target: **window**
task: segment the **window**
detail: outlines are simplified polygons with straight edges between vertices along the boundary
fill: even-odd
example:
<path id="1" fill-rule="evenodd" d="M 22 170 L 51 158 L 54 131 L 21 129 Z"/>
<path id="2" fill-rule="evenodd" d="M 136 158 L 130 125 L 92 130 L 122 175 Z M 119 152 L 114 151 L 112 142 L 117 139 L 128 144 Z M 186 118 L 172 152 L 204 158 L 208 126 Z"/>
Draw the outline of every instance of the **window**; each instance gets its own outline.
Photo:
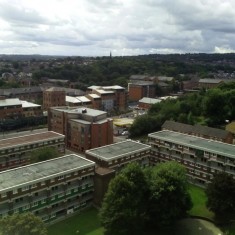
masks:
<path id="1" fill-rule="evenodd" d="M 41 182 L 41 186 L 44 186 L 45 184 L 45 182 Z"/>
<path id="2" fill-rule="evenodd" d="M 7 196 L 7 193 L 5 192 L 1 194 L 2 199 L 3 198 Z"/>
<path id="3" fill-rule="evenodd" d="M 37 186 L 37 184 L 33 184 L 32 186 L 31 184 L 31 188 L 36 188 Z"/>
<path id="4" fill-rule="evenodd" d="M 46 203 L 46 199 L 42 199 L 44 200 L 41 200 L 41 204 L 42 204 Z"/>
<path id="5" fill-rule="evenodd" d="M 32 207 L 38 206 L 38 202 L 33 202 L 32 205 Z"/>
<path id="6" fill-rule="evenodd" d="M 28 185 L 24 187 L 22 187 L 22 191 L 24 191 L 29 190 L 29 186 Z"/>
<path id="7" fill-rule="evenodd" d="M 55 182 L 55 179 L 51 179 L 50 181 L 51 183 Z"/>
<path id="8" fill-rule="evenodd" d="M 60 180 L 64 179 L 64 175 L 60 176 L 59 175 L 58 180 Z"/>
<path id="9" fill-rule="evenodd" d="M 18 193 L 18 189 L 13 189 L 13 194 L 17 194 Z"/>
<path id="10" fill-rule="evenodd" d="M 24 210 L 26 210 L 30 208 L 30 206 L 28 205 L 26 205 L 21 208 Z"/>

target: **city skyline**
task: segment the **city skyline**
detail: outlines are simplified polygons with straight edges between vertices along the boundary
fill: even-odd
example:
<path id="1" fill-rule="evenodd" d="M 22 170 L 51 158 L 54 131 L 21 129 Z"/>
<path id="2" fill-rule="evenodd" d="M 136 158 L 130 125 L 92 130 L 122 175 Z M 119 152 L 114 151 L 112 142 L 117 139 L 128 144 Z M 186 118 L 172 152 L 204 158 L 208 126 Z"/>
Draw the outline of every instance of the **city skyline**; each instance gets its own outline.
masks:
<path id="1" fill-rule="evenodd" d="M 235 2 L 231 0 L 197 0 L 193 1 L 181 0 L 115 0 L 111 1 L 105 0 L 93 0 L 89 1 L 83 0 L 71 0 L 67 1 L 63 0 L 36 0 L 32 1 L 28 0 L 0 0 L 0 48 L 1 54 L 39 54 L 50 55 L 81 56 L 108 56 L 112 50 L 112 56 L 118 56 L 148 54 L 189 53 L 224 53 L 235 52 Z"/>

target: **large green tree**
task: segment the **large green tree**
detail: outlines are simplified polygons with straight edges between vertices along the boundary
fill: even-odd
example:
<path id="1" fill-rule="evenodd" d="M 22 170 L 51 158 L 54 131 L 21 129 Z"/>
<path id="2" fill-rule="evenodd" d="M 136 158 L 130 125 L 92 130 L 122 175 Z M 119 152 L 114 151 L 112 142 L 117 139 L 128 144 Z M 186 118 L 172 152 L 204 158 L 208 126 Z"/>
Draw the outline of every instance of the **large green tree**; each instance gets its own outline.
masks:
<path id="1" fill-rule="evenodd" d="M 206 193 L 208 198 L 207 205 L 208 209 L 209 209 L 215 213 L 216 217 L 220 218 L 224 217 L 225 218 L 235 214 L 235 181 L 232 176 L 224 172 L 220 172 L 220 173 L 215 174 L 211 182 L 208 186 L 206 190 Z"/>
<path id="2" fill-rule="evenodd" d="M 111 181 L 100 212 L 101 220 L 107 234 L 121 235 L 130 233 L 137 234 L 141 234 L 156 227 L 160 228 L 171 225 L 175 221 L 185 216 L 187 211 L 191 208 L 192 204 L 190 196 L 187 189 L 187 185 L 186 172 L 183 166 L 175 162 L 171 162 L 160 164 L 153 168 L 146 170 L 141 169 L 137 164 L 131 164 Z"/>
<path id="3" fill-rule="evenodd" d="M 47 235 L 47 229 L 45 225 L 40 218 L 31 213 L 25 213 L 21 214 L 14 214 L 10 216 L 4 218 L 0 220 L 0 229 L 1 235 Z"/>
<path id="4" fill-rule="evenodd" d="M 125 235 L 129 233 L 136 234 L 142 234 L 147 217 L 146 213 L 146 209 L 148 194 L 148 188 L 145 176 L 142 170 L 139 165 L 133 163 L 129 165 L 110 182 L 109 188 L 105 196 L 100 212 L 101 222 L 105 229 L 105 234 L 116 235 Z"/>
<path id="5" fill-rule="evenodd" d="M 185 216 L 187 211 L 192 207 L 191 199 L 187 189 L 188 186 L 185 168 L 177 162 L 171 161 L 170 162 L 162 163 L 153 168 L 152 173 L 150 179 L 150 189 L 149 210 L 150 226 L 162 227 L 171 225 L 175 221 Z"/>
<path id="6" fill-rule="evenodd" d="M 45 148 L 40 148 L 35 150 L 30 153 L 30 159 L 31 163 L 39 162 L 47 160 L 54 158 L 61 156 L 60 155 L 57 149 L 53 147 L 43 147 Z"/>

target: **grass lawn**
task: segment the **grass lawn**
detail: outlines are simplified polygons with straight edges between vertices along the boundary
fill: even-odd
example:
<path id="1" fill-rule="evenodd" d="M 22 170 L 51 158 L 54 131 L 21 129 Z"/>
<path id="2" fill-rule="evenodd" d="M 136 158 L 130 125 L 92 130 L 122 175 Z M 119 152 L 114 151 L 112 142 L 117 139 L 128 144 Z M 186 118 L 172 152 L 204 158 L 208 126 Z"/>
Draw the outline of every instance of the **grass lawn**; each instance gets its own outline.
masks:
<path id="1" fill-rule="evenodd" d="M 77 234 L 82 235 L 103 235 L 103 229 L 100 224 L 97 213 L 99 212 L 94 208 L 90 208 L 86 210 L 81 212 L 81 214 L 78 214 L 65 220 L 59 222 L 48 227 L 48 235 L 73 235 Z"/>
<path id="2" fill-rule="evenodd" d="M 202 188 L 192 185 L 191 184 L 189 188 L 189 192 L 190 194 L 192 199 L 193 205 L 192 209 L 190 211 L 190 215 L 201 216 L 211 219 L 213 219 L 214 215 L 213 212 L 209 211 L 206 207 L 206 202 L 207 198 L 205 192 Z"/>

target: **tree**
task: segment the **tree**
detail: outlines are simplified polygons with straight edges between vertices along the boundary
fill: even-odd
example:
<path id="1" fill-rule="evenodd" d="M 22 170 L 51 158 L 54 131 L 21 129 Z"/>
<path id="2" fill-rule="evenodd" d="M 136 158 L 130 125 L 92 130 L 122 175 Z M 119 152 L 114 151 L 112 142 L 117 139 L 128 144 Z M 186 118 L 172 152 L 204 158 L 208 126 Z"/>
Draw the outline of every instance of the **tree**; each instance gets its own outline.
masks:
<path id="1" fill-rule="evenodd" d="M 60 155 L 58 151 L 57 152 L 56 148 L 52 147 L 45 147 L 43 148 L 37 149 L 31 152 L 30 155 L 31 163 L 44 161 L 47 160 L 58 157 Z"/>
<path id="2" fill-rule="evenodd" d="M 38 217 L 31 213 L 24 213 L 22 214 L 14 214 L 10 216 L 4 218 L 0 220 L 0 230 L 2 235 L 47 235 L 47 230 L 45 225 L 42 220 Z"/>
<path id="3" fill-rule="evenodd" d="M 105 229 L 105 234 L 120 235 L 125 235 L 129 233 L 134 234 L 142 234 L 146 219 L 147 219 L 146 210 L 146 201 L 148 197 L 148 188 L 147 184 L 146 179 L 142 170 L 138 164 L 134 163 L 128 165 L 124 170 L 111 181 L 107 192 L 104 199 L 100 213 L 101 222 Z"/>
<path id="4" fill-rule="evenodd" d="M 208 186 L 206 190 L 206 193 L 208 198 L 207 205 L 208 209 L 209 209 L 214 212 L 217 218 L 223 218 L 235 213 L 235 181 L 232 176 L 224 172 L 222 172 L 215 174 L 214 177 L 211 182 Z"/>
<path id="5" fill-rule="evenodd" d="M 186 170 L 183 166 L 176 162 L 170 161 L 171 162 L 162 163 L 153 168 L 152 173 L 150 179 L 150 197 L 148 205 L 149 205 L 149 222 L 150 226 L 160 227 L 168 226 L 177 220 L 185 216 L 186 212 L 192 207 L 191 199 L 187 189 L 187 181 Z"/>

